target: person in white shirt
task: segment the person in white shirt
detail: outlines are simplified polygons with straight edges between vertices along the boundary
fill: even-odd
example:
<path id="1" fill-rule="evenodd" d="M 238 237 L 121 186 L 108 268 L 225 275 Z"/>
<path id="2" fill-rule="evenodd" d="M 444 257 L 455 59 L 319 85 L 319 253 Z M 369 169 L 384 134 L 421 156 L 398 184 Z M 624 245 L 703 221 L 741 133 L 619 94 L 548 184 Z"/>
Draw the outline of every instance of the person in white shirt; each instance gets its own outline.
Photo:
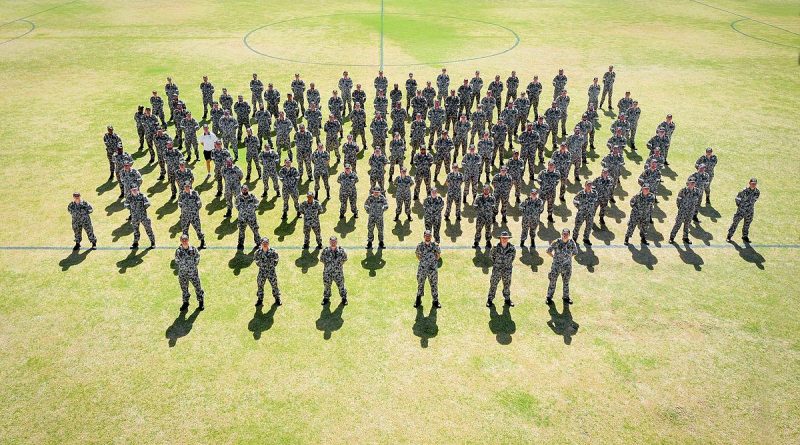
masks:
<path id="1" fill-rule="evenodd" d="M 200 139 L 201 144 L 203 145 L 204 151 L 204 157 L 207 169 L 207 180 L 210 176 L 211 154 L 214 148 L 215 143 L 218 139 L 214 133 L 210 131 L 208 124 L 203 125 L 203 134 Z"/>

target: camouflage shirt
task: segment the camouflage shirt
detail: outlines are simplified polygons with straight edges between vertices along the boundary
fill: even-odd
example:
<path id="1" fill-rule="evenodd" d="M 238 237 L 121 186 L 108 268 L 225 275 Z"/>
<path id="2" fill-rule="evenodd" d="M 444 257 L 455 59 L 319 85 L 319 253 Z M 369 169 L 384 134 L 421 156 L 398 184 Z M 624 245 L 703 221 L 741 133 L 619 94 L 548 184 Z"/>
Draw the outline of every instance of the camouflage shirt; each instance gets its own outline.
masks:
<path id="1" fill-rule="evenodd" d="M 298 185 L 300 177 L 299 171 L 294 167 L 288 167 L 284 166 L 279 171 L 278 175 L 282 182 L 282 189 L 286 192 L 292 193 L 296 193 L 298 189 Z"/>
<path id="2" fill-rule="evenodd" d="M 364 110 L 353 110 L 350 115 L 351 122 L 352 126 L 354 132 L 359 131 L 363 132 L 366 126 L 366 114 Z"/>
<path id="3" fill-rule="evenodd" d="M 371 195 L 366 199 L 364 207 L 370 219 L 379 219 L 383 218 L 383 214 L 389 207 L 388 202 L 386 198 L 383 194 L 377 196 Z"/>
<path id="4" fill-rule="evenodd" d="M 467 153 L 464 157 L 462 161 L 462 165 L 463 169 L 465 175 L 472 177 L 476 177 L 480 175 L 480 168 L 482 164 L 481 156 L 476 153 L 474 154 Z"/>
<path id="5" fill-rule="evenodd" d="M 186 249 L 181 246 L 176 249 L 175 256 L 175 262 L 180 276 L 190 276 L 198 274 L 198 267 L 200 260 L 200 253 L 194 246 L 190 246 Z"/>
<path id="6" fill-rule="evenodd" d="M 431 241 L 430 243 L 422 242 L 418 244 L 415 251 L 416 255 L 419 260 L 419 270 L 429 270 L 437 268 L 438 260 L 441 254 L 441 249 L 435 242 Z"/>
<path id="7" fill-rule="evenodd" d="M 346 195 L 350 194 L 355 195 L 356 193 L 356 184 L 359 179 L 356 173 L 351 171 L 350 173 L 344 172 L 340 173 L 337 181 L 340 185 L 340 193 Z"/>
<path id="8" fill-rule="evenodd" d="M 493 264 L 493 268 L 503 270 L 509 270 L 513 269 L 513 264 L 516 254 L 516 249 L 510 242 L 503 246 L 499 243 L 492 247 L 490 254 Z"/>
<path id="9" fill-rule="evenodd" d="M 429 196 L 423 201 L 424 219 L 427 221 L 433 221 L 440 220 L 442 215 L 442 211 L 444 207 L 444 201 L 442 197 L 437 195 L 437 197 Z"/>
<path id="10" fill-rule="evenodd" d="M 385 172 L 385 167 L 388 163 L 387 157 L 382 153 L 378 155 L 374 153 L 370 157 L 368 161 L 370 168 L 368 173 L 371 178 L 379 178 L 384 176 Z"/>
<path id="11" fill-rule="evenodd" d="M 650 194 L 645 197 L 643 193 L 640 192 L 631 199 L 630 204 L 632 209 L 631 214 L 631 218 L 635 220 L 637 219 L 646 221 L 650 219 L 655 199 L 654 195 Z"/>
<path id="12" fill-rule="evenodd" d="M 564 241 L 560 238 L 551 243 L 547 250 L 547 253 L 553 253 L 553 268 L 557 269 L 562 268 L 570 268 L 572 264 L 572 257 L 578 253 L 577 244 L 571 239 Z"/>
<path id="13" fill-rule="evenodd" d="M 550 173 L 547 169 L 540 171 L 538 177 L 538 181 L 540 185 L 540 191 L 543 196 L 545 196 L 555 191 L 560 181 L 561 175 L 557 169 Z"/>
<path id="14" fill-rule="evenodd" d="M 520 209 L 523 218 L 532 220 L 537 222 L 540 218 L 540 216 L 544 209 L 544 201 L 540 198 L 533 199 L 529 197 L 520 204 Z"/>
<path id="15" fill-rule="evenodd" d="M 736 204 L 738 208 L 738 212 L 748 213 L 754 211 L 754 207 L 756 202 L 760 197 L 760 191 L 758 188 L 754 189 L 749 189 L 751 188 L 747 187 L 740 191 L 737 195 L 735 199 Z"/>
<path id="16" fill-rule="evenodd" d="M 178 204 L 181 210 L 181 215 L 185 217 L 198 217 L 202 204 L 199 194 L 196 190 L 192 190 L 189 192 L 181 192 Z"/>
<path id="17" fill-rule="evenodd" d="M 461 196 L 461 187 L 464 181 L 464 177 L 463 173 L 459 172 L 455 172 L 451 171 L 447 176 L 446 181 L 447 188 L 447 192 L 448 196 L 453 196 L 457 197 Z"/>
<path id="18" fill-rule="evenodd" d="M 527 86 L 526 90 L 529 98 L 532 100 L 538 99 L 542 90 L 542 86 L 540 82 L 530 82 Z"/>
<path id="19" fill-rule="evenodd" d="M 351 94 L 353 83 L 351 78 L 347 78 L 340 78 L 338 83 L 338 87 L 341 93 L 341 98 L 346 99 L 351 98 Z"/>
<path id="20" fill-rule="evenodd" d="M 396 189 L 395 195 L 397 199 L 410 199 L 411 195 L 411 188 L 414 183 L 413 177 L 407 175 L 406 177 L 401 176 L 397 176 L 394 181 Z"/>
<path id="21" fill-rule="evenodd" d="M 275 249 L 271 247 L 265 251 L 261 248 L 257 249 L 254 255 L 254 261 L 260 270 L 269 271 L 274 271 L 279 261 L 279 254 Z"/>
<path id="22" fill-rule="evenodd" d="M 416 175 L 420 177 L 429 177 L 431 173 L 431 167 L 434 161 L 432 156 L 428 153 L 416 153 L 413 159 L 412 164 L 416 169 Z"/>
<path id="23" fill-rule="evenodd" d="M 204 101 L 209 102 L 213 101 L 213 96 L 215 89 L 211 82 L 202 82 L 199 87 L 201 91 L 202 95 Z"/>
<path id="24" fill-rule="evenodd" d="M 304 227 L 314 227 L 320 225 L 320 215 L 323 210 L 321 204 L 315 199 L 310 202 L 306 201 L 300 202 L 298 213 L 303 215 L 304 221 Z"/>
<path id="25" fill-rule="evenodd" d="M 252 192 L 247 194 L 240 194 L 238 197 L 236 206 L 239 213 L 239 217 L 241 220 L 250 221 L 256 220 L 256 209 L 259 203 L 259 201 Z"/>
<path id="26" fill-rule="evenodd" d="M 329 174 L 330 162 L 330 154 L 325 150 L 315 150 L 312 155 L 312 160 L 314 167 L 314 171 L 315 175 L 319 175 L 326 176 Z"/>
<path id="27" fill-rule="evenodd" d="M 473 204 L 477 212 L 476 218 L 478 222 L 491 222 L 494 218 L 494 211 L 496 199 L 492 194 L 486 195 L 481 194 L 475 199 Z"/>
<path id="28" fill-rule="evenodd" d="M 500 173 L 496 173 L 492 179 L 491 183 L 494 190 L 496 196 L 505 198 L 509 196 L 511 190 L 512 184 L 512 179 L 510 175 L 501 175 Z"/>
<path id="29" fill-rule="evenodd" d="M 508 90 L 508 93 L 512 95 L 516 95 L 518 89 L 519 83 L 519 78 L 516 76 L 509 76 L 506 81 L 506 86 Z"/>

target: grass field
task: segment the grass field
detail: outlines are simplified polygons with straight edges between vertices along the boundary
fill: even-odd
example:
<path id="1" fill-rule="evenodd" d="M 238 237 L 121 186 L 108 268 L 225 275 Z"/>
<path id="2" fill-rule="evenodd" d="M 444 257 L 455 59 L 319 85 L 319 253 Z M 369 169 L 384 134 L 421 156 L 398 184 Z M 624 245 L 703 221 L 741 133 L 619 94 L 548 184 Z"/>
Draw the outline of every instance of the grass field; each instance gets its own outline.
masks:
<path id="1" fill-rule="evenodd" d="M 0 443 L 679 443 L 798 443 L 800 410 L 800 236 L 795 182 L 800 173 L 798 116 L 800 25 L 797 3 L 779 1 L 561 2 L 387 1 L 378 1 L 330 2 L 106 2 L 79 0 L 71 2 L 0 1 L 0 74 L 5 125 L 0 126 L 0 219 L 0 422 Z M 434 80 L 445 60 L 454 86 L 479 68 L 486 82 L 515 68 L 524 86 L 537 73 L 545 86 L 542 98 L 552 97 L 551 79 L 562 66 L 569 77 L 571 127 L 584 107 L 587 86 L 612 63 L 616 68 L 615 102 L 628 89 L 643 108 L 637 141 L 641 148 L 667 112 L 678 122 L 670 153 L 671 169 L 656 213 L 655 246 L 624 248 L 622 240 L 641 160 L 628 156 L 624 198 L 605 232 L 596 232 L 595 247 L 578 255 L 571 284 L 575 306 L 548 310 L 543 302 L 550 262 L 543 250 L 519 252 L 512 291 L 518 307 L 489 311 L 484 307 L 491 263 L 484 253 L 471 250 L 475 212 L 467 211 L 460 225 L 445 225 L 440 285 L 442 310 L 413 309 L 416 263 L 411 248 L 421 239 L 422 221 L 396 225 L 387 219 L 387 250 L 365 251 L 366 219 L 338 223 L 336 192 L 322 218 L 324 236 L 337 234 L 351 255 L 346 267 L 350 306 L 321 308 L 321 265 L 313 254 L 301 252 L 302 221 L 279 222 L 281 201 L 262 201 L 259 223 L 281 254 L 279 274 L 285 305 L 254 310 L 256 269 L 250 254 L 236 252 L 236 223 L 223 219 L 224 208 L 207 184 L 200 186 L 206 211 L 202 216 L 209 244 L 200 265 L 208 310 L 179 315 L 180 293 L 171 262 L 176 241 L 178 211 L 143 152 L 137 155 L 160 249 L 130 253 L 131 234 L 114 184 L 108 184 L 102 134 L 112 123 L 131 151 L 136 149 L 133 113 L 171 74 L 195 115 L 202 107 L 198 86 L 205 73 L 219 90 L 245 94 L 252 71 L 285 93 L 295 71 L 328 95 L 344 69 L 374 97 L 372 81 L 381 62 L 391 83 L 404 81 L 411 70 L 419 81 Z M 692 249 L 665 243 L 675 215 L 675 196 L 706 146 L 714 147 L 720 159 L 714 183 L 713 209 L 703 210 Z M 762 191 L 751 233 L 753 246 L 723 242 L 738 192 L 755 175 Z M 73 253 L 67 204 L 74 189 L 95 206 L 94 224 L 102 250 Z M 560 205 L 555 224 L 543 227 L 539 247 L 573 222 L 574 207 Z M 601 113 L 598 156 L 614 116 Z M 507 227 L 519 237 L 519 215 L 514 210 Z M 592 159 L 585 174 L 599 175 L 599 159 Z M 358 199 L 365 200 L 368 181 L 363 178 Z M 205 167 L 197 163 L 195 173 L 202 182 Z"/>

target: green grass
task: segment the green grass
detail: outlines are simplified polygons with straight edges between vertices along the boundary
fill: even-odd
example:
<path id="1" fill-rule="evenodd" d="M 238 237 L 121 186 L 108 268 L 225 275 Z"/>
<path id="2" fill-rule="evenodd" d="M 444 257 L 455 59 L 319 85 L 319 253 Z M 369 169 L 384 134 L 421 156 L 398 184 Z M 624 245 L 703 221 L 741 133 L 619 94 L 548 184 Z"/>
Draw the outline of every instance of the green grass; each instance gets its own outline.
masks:
<path id="1" fill-rule="evenodd" d="M 515 69 L 524 83 L 539 73 L 549 97 L 549 81 L 560 66 L 566 69 L 572 101 L 570 124 L 584 107 L 586 86 L 612 63 L 618 70 L 615 101 L 630 89 L 643 108 L 637 141 L 641 148 L 668 111 L 679 124 L 670 155 L 673 172 L 656 216 L 657 245 L 646 251 L 599 247 L 578 256 L 571 285 L 576 303 L 568 314 L 543 305 L 550 261 L 541 249 L 519 254 L 512 289 L 518 307 L 490 312 L 483 307 L 490 271 L 489 259 L 468 249 L 446 249 L 440 274 L 441 311 L 413 310 L 416 263 L 409 249 L 387 249 L 378 256 L 363 251 L 367 221 L 338 228 L 336 192 L 322 221 L 325 236 L 338 233 L 351 256 L 345 270 L 352 303 L 343 310 L 321 308 L 321 266 L 313 256 L 301 253 L 302 223 L 279 224 L 280 201 L 261 203 L 261 229 L 280 249 L 279 277 L 286 305 L 254 311 L 256 269 L 250 256 L 226 249 L 204 250 L 201 271 L 209 308 L 193 320 L 179 317 L 180 294 L 169 248 L 129 255 L 124 249 L 88 252 L 0 250 L 0 443 L 542 443 L 797 443 L 800 366 L 799 251 L 762 246 L 799 243 L 795 181 L 799 174 L 797 50 L 747 38 L 730 28 L 739 17 L 688 1 L 677 4 L 560 2 L 389 2 L 385 4 L 385 61 L 387 65 L 469 57 L 504 50 L 514 39 L 498 30 L 452 19 L 424 21 L 423 16 L 448 16 L 499 23 L 519 33 L 518 48 L 497 57 L 447 65 L 454 86 L 480 68 L 486 81 Z M 247 2 L 150 3 L 146 5 L 80 1 L 28 18 L 37 25 L 34 33 L 0 46 L 5 125 L 0 126 L 0 219 L 0 246 L 71 246 L 67 206 L 72 190 L 80 190 L 95 207 L 94 222 L 102 246 L 126 247 L 132 240 L 114 190 L 103 185 L 107 174 L 102 137 L 106 124 L 114 124 L 130 149 L 135 149 L 134 109 L 172 74 L 193 112 L 200 110 L 199 81 L 207 73 L 218 88 L 244 94 L 252 71 L 285 92 L 295 71 L 324 92 L 332 90 L 344 68 L 367 90 L 371 104 L 376 67 L 349 67 L 346 63 L 378 63 L 378 2 L 251 5 Z M 714 212 L 706 212 L 693 251 L 664 244 L 675 214 L 674 198 L 696 159 L 709 144 L 721 156 L 714 184 Z M 762 190 L 752 231 L 754 249 L 702 248 L 697 244 L 722 245 L 734 208 L 733 197 L 755 175 Z M 800 33 L 796 10 L 784 2 L 714 0 L 713 5 Z M 151 213 L 160 247 L 177 245 L 173 227 L 179 214 L 148 168 L 144 185 L 153 202 Z M 235 246 L 236 235 L 209 191 L 203 191 L 203 223 L 210 246 Z M 284 63 L 252 53 L 241 42 L 246 33 L 270 22 L 313 16 L 254 33 L 251 42 L 264 52 L 343 63 L 330 66 Z M 406 227 L 387 223 L 387 244 L 410 249 L 420 239 L 422 224 L 418 218 Z M 800 46 L 797 36 L 747 20 L 736 25 L 742 32 L 786 45 Z M 0 3 L 0 24 L 56 6 L 54 1 Z M 410 70 L 420 82 L 435 80 L 441 65 L 387 67 L 390 82 L 404 83 Z M 459 226 L 443 226 L 445 246 L 469 246 L 474 232 L 472 211 Z M 610 224 L 611 234 L 598 232 L 595 244 L 621 244 L 629 209 L 627 196 Z M 573 221 L 574 208 L 560 205 L 556 224 L 543 228 L 540 246 Z M 640 166 L 630 157 L 623 190 L 632 194 Z M 0 28 L 0 42 L 24 32 L 29 26 L 18 22 Z M 607 138 L 612 116 L 601 115 L 600 142 Z M 519 236 L 519 216 L 513 212 L 508 228 Z M 597 159 L 587 165 L 592 177 L 600 172 Z M 368 183 L 364 177 L 358 193 L 365 200 Z"/>

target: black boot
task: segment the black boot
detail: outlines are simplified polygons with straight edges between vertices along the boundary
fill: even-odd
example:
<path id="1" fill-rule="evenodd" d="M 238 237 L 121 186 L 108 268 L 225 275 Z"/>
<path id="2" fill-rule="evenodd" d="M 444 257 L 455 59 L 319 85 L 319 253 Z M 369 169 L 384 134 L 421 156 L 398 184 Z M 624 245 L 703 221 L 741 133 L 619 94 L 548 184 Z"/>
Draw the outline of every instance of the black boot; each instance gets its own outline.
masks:
<path id="1" fill-rule="evenodd" d="M 750 244 L 750 240 L 748 236 L 743 236 L 742 238 L 743 242 Z"/>
<path id="2" fill-rule="evenodd" d="M 206 245 L 205 242 L 205 238 L 201 239 L 201 242 L 198 248 L 199 250 L 205 249 Z"/>
<path id="3" fill-rule="evenodd" d="M 80 249 L 80 243 L 78 242 L 76 242 L 73 248 L 74 251 L 76 251 Z"/>
<path id="4" fill-rule="evenodd" d="M 420 307 L 421 305 L 421 296 L 418 295 L 415 300 L 413 307 L 416 308 Z"/>
<path id="5" fill-rule="evenodd" d="M 494 304 L 491 298 L 489 298 L 486 303 L 486 307 L 493 307 L 494 305 Z"/>
<path id="6" fill-rule="evenodd" d="M 646 246 L 649 245 L 648 240 L 647 242 L 646 238 L 642 237 L 641 240 L 641 244 Z"/>
<path id="7" fill-rule="evenodd" d="M 228 209 L 225 214 L 224 217 L 226 218 L 230 218 L 232 214 L 232 213 L 231 209 Z"/>
<path id="8" fill-rule="evenodd" d="M 686 244 L 690 244 L 688 245 L 692 244 L 692 243 L 688 237 L 684 238 L 681 240 Z"/>
<path id="9" fill-rule="evenodd" d="M 348 305 L 348 301 L 346 297 L 343 297 L 341 300 L 341 304 L 344 306 Z"/>
<path id="10" fill-rule="evenodd" d="M 180 312 L 184 312 L 188 310 L 189 303 L 184 301 L 180 307 Z"/>
<path id="11" fill-rule="evenodd" d="M 263 305 L 263 298 L 259 296 L 255 304 L 255 307 L 259 307 Z"/>
<path id="12" fill-rule="evenodd" d="M 438 299 L 434 299 L 433 302 L 433 306 L 438 309 L 442 307 Z"/>
<path id="13" fill-rule="evenodd" d="M 204 309 L 204 301 L 200 301 L 198 306 L 197 309 L 199 311 L 203 311 Z"/>

